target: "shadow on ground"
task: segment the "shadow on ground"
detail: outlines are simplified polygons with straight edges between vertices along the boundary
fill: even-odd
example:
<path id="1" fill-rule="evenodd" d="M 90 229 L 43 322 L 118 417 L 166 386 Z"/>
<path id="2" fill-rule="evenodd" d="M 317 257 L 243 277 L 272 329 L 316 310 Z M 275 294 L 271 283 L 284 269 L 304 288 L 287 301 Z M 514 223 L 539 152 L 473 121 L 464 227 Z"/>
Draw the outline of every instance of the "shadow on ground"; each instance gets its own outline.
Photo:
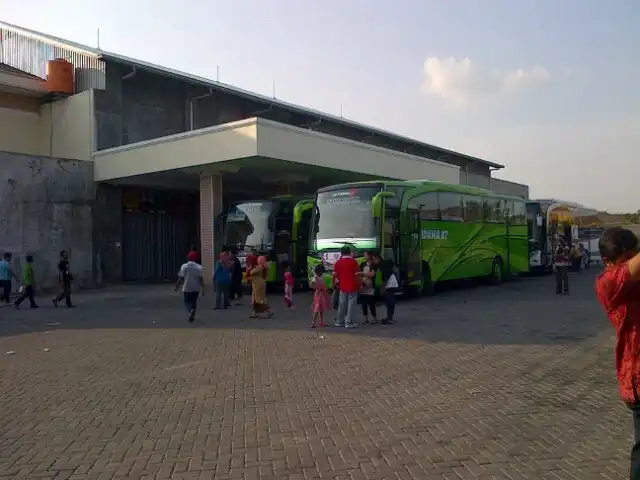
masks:
<path id="1" fill-rule="evenodd" d="M 39 298 L 42 308 L 33 311 L 25 306 L 19 311 L 9 307 L 0 308 L 0 339 L 28 333 L 58 329 L 276 329 L 308 331 L 316 334 L 365 335 L 386 338 L 410 339 L 422 341 L 468 344 L 503 344 L 507 345 L 562 344 L 582 341 L 610 327 L 593 296 L 593 282 L 597 272 L 593 270 L 571 275 L 571 296 L 559 296 L 554 293 L 554 280 L 550 277 L 526 277 L 513 280 L 499 286 L 459 287 L 440 292 L 435 297 L 401 300 L 398 304 L 395 325 L 366 325 L 350 331 L 333 327 L 309 330 L 311 293 L 296 294 L 296 310 L 286 310 L 279 295 L 269 296 L 276 316 L 268 320 L 248 319 L 249 307 L 243 306 L 224 311 L 214 311 L 211 306 L 213 298 L 209 295 L 202 299 L 197 321 L 193 324 L 187 323 L 180 293 L 174 292 L 171 286 L 121 286 L 76 294 L 77 310 L 53 309 L 48 297 Z M 333 322 L 333 312 L 329 312 L 328 324 Z M 379 307 L 381 317 L 385 308 Z"/>

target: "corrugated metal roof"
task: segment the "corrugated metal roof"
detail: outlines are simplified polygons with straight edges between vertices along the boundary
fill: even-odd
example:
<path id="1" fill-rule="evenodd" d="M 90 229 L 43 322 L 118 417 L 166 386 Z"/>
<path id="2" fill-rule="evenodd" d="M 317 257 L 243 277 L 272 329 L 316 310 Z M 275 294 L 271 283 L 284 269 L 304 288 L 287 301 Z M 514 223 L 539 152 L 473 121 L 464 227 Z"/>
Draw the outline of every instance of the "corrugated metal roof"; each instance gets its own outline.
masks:
<path id="1" fill-rule="evenodd" d="M 410 146 L 415 145 L 435 150 L 443 157 L 450 156 L 471 163 L 475 162 L 484 164 L 495 169 L 502 169 L 504 165 L 499 164 L 457 152 L 433 145 L 354 121 L 312 109 L 293 104 L 206 78 L 117 54 L 73 42 L 53 36 L 6 23 L 0 21 L 0 26 L 38 39 L 44 42 L 59 44 L 68 48 L 72 48 L 86 54 L 92 54 L 106 61 L 130 65 L 147 71 L 216 89 L 223 92 L 242 97 L 296 113 L 311 116 L 345 126 L 362 130 L 366 132 L 406 143 Z"/>
<path id="2" fill-rule="evenodd" d="M 4 28 L 42 41 L 49 44 L 58 45 L 65 48 L 75 50 L 81 53 L 98 56 L 100 52 L 99 49 L 80 44 L 75 42 L 25 28 L 0 21 L 0 28 Z"/>
<path id="3" fill-rule="evenodd" d="M 0 63 L 0 72 L 3 72 L 8 73 L 14 75 L 41 80 L 43 80 L 41 78 L 19 69 L 11 66 L 4 63 Z"/>

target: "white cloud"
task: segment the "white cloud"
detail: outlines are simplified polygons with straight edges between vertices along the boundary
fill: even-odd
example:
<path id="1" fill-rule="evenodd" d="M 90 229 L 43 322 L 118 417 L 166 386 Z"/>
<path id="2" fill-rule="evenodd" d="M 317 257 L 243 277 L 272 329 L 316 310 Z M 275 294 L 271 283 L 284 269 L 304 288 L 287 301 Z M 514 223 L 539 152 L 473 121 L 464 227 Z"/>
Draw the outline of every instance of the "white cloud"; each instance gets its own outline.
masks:
<path id="1" fill-rule="evenodd" d="M 503 83 L 506 88 L 521 88 L 547 82 L 551 79 L 549 72 L 545 69 L 541 67 L 535 67 L 529 70 L 518 69 L 508 73 L 504 76 Z"/>
<path id="2" fill-rule="evenodd" d="M 428 57 L 424 64 L 424 71 L 425 79 L 423 87 L 429 93 L 439 97 L 457 106 L 463 106 L 469 103 L 492 98 L 506 91 L 511 91 L 546 83 L 551 80 L 551 75 L 545 68 L 539 67 L 528 69 L 519 69 L 503 73 L 491 71 L 474 64 L 468 57 L 460 60 L 453 57 L 444 58 Z"/>
<path id="3" fill-rule="evenodd" d="M 635 115 L 616 117 L 607 114 L 606 118 L 579 118 L 571 122 L 557 124 L 553 122 L 537 125 L 492 127 L 488 125 L 479 128 L 474 126 L 475 133 L 466 133 L 453 144 L 456 150 L 465 152 L 506 165 L 505 171 L 496 172 L 495 176 L 530 185 L 531 198 L 565 198 L 600 209 L 606 209 L 612 212 L 630 212 L 640 209 L 640 202 L 637 198 L 637 180 L 640 176 L 640 165 L 637 161 L 637 153 L 640 149 L 640 117 Z"/>

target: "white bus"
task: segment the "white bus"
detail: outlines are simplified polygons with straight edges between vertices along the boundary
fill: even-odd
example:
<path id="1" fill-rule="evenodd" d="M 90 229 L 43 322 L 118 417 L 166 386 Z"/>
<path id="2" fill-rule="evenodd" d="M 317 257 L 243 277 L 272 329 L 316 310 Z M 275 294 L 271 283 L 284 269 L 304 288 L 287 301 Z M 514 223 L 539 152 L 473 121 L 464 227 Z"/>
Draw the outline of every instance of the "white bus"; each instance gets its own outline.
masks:
<path id="1" fill-rule="evenodd" d="M 597 211 L 576 203 L 554 199 L 541 199 L 527 202 L 527 219 L 529 230 L 529 263 L 531 271 L 548 271 L 552 269 L 553 261 L 553 253 L 561 236 L 573 244 L 583 243 L 589 254 L 585 260 L 588 262 L 599 259 L 597 243 L 601 233 L 594 237 L 594 232 L 601 227 Z M 591 228 L 587 235 L 585 228 Z"/>

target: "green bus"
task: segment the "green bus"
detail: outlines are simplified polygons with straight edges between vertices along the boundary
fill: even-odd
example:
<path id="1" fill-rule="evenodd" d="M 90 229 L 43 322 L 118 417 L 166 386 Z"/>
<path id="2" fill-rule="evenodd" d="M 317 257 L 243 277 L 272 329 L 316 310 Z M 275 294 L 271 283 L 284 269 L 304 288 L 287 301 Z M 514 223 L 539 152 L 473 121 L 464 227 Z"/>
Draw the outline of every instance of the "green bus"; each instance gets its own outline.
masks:
<path id="1" fill-rule="evenodd" d="M 313 200 L 309 198 L 297 198 L 289 195 L 236 203 L 221 216 L 224 226 L 223 232 L 225 249 L 237 248 L 240 262 L 244 268 L 247 256 L 252 253 L 266 256 L 269 262 L 267 283 L 271 285 L 280 285 L 283 281 L 284 270 L 282 265 L 285 260 L 290 263 L 294 277 L 301 284 L 307 284 L 307 264 L 310 225 L 313 208 Z"/>
<path id="2" fill-rule="evenodd" d="M 314 268 L 321 263 L 326 267 L 325 281 L 330 285 L 334 263 L 340 256 L 340 248 L 346 244 L 353 246 L 357 260 L 362 261 L 366 250 L 379 250 L 383 256 L 394 260 L 400 269 L 400 291 L 404 293 L 421 292 L 428 295 L 437 282 L 486 276 L 497 284 L 507 276 L 527 272 L 529 268 L 528 235 L 525 199 L 499 195 L 483 189 L 424 180 L 412 181 L 372 181 L 335 185 L 318 190 L 315 197 L 308 262 L 308 276 L 312 277 Z"/>

